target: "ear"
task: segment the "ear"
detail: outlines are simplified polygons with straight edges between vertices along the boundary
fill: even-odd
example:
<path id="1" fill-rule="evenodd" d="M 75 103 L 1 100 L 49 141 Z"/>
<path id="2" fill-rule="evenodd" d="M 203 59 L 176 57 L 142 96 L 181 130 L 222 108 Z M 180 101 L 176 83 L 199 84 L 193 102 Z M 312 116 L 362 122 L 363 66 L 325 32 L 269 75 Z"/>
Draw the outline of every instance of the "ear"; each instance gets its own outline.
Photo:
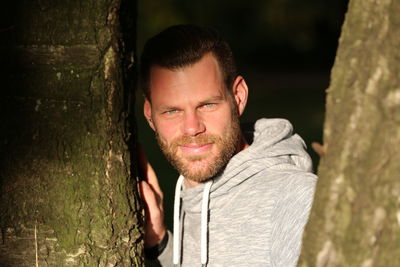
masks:
<path id="1" fill-rule="evenodd" d="M 149 100 L 145 97 L 144 102 L 143 109 L 144 115 L 150 127 L 154 130 L 155 130 L 155 127 L 152 119 L 152 115 L 151 104 Z"/>
<path id="2" fill-rule="evenodd" d="M 237 76 L 233 84 L 233 88 L 232 88 L 235 101 L 238 108 L 239 116 L 242 115 L 246 106 L 247 101 L 248 97 L 248 88 L 246 83 L 243 77 L 241 76 Z"/>

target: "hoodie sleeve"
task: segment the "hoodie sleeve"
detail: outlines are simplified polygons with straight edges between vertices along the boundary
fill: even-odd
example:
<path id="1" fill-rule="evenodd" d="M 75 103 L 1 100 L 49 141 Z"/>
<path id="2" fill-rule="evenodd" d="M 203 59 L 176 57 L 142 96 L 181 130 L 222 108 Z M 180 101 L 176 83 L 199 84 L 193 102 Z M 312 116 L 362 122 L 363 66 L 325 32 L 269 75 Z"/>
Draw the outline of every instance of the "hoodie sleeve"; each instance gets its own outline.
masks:
<path id="1" fill-rule="evenodd" d="M 157 259 L 162 267 L 172 267 L 173 265 L 172 255 L 173 249 L 173 238 L 172 234 L 168 229 L 168 242 L 165 248 L 161 254 L 159 255 Z"/>
<path id="2" fill-rule="evenodd" d="M 276 199 L 276 203 L 272 217 L 271 248 L 271 261 L 273 266 L 288 266 L 286 267 L 296 266 L 300 252 L 303 232 L 308 219 L 312 204 L 317 177 L 310 173 L 300 172 L 289 176 L 277 191 Z"/>

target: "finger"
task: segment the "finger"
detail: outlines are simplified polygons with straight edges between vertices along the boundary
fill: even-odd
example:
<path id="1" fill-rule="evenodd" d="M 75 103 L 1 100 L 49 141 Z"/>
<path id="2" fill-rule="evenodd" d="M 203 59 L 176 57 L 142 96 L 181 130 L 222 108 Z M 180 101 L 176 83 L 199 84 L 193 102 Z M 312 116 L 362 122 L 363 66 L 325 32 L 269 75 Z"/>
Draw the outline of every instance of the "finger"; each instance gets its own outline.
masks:
<path id="1" fill-rule="evenodd" d="M 152 210 L 161 208 L 157 200 L 157 197 L 155 193 L 148 183 L 144 181 L 141 181 L 139 184 L 140 194 L 146 205 L 148 211 L 149 213 Z"/>
<path id="2" fill-rule="evenodd" d="M 158 194 L 162 197 L 163 194 L 159 184 L 158 179 L 154 170 L 150 164 L 151 163 L 147 163 L 147 169 L 146 176 L 147 174 L 147 179 L 146 179 L 148 183 L 157 193 Z"/>

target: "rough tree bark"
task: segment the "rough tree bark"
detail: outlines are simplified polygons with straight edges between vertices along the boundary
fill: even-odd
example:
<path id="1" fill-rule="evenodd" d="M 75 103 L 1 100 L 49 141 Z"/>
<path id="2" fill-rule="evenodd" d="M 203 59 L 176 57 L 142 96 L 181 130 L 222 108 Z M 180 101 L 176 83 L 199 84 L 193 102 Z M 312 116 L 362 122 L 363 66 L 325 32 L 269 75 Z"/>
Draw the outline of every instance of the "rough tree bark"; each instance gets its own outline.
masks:
<path id="1" fill-rule="evenodd" d="M 0 110 L 1 115 L 0 154 L 0 266 L 142 266 L 142 215 L 137 193 L 135 177 L 127 142 L 131 139 L 128 111 L 132 95 L 136 13 L 136 1 L 126 0 L 59 0 L 16 0 L 3 3 L 1 8 L 0 51 L 2 69 Z"/>
<path id="2" fill-rule="evenodd" d="M 324 145 L 326 154 L 321 161 L 316 196 L 310 220 L 306 230 L 301 260 L 298 266 L 360 266 L 364 267 L 381 266 L 400 266 L 400 81 L 400 1 L 392 0 L 351 0 L 343 27 L 327 97 L 327 110 L 324 131 Z"/>

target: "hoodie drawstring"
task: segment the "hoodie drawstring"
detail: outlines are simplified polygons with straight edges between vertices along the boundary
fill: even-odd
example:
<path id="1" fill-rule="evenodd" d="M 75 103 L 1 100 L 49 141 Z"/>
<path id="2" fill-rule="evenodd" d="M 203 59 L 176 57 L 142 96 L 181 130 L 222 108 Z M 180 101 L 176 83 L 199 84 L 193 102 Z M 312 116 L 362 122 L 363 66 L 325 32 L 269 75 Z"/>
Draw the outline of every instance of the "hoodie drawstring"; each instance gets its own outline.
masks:
<path id="1" fill-rule="evenodd" d="M 180 257 L 180 209 L 181 196 L 180 198 L 182 184 L 184 179 L 183 176 L 180 176 L 177 182 L 175 190 L 174 206 L 173 227 L 173 263 L 176 267 L 177 266 L 179 265 Z"/>
<path id="2" fill-rule="evenodd" d="M 202 205 L 201 214 L 201 263 L 203 267 L 205 267 L 207 263 L 208 257 L 208 211 L 209 201 L 210 189 L 212 185 L 213 181 L 212 179 L 208 181 L 207 180 L 203 193 Z"/>
<path id="3" fill-rule="evenodd" d="M 203 267 L 207 266 L 208 256 L 208 214 L 209 200 L 210 190 L 213 183 L 213 179 L 211 179 L 205 183 L 201 207 L 201 263 Z M 179 266 L 180 259 L 181 241 L 180 221 L 181 205 L 181 197 L 180 197 L 182 185 L 184 179 L 183 176 L 180 176 L 177 182 L 175 190 L 174 209 L 174 218 L 173 255 L 173 263 L 175 266 Z"/>

